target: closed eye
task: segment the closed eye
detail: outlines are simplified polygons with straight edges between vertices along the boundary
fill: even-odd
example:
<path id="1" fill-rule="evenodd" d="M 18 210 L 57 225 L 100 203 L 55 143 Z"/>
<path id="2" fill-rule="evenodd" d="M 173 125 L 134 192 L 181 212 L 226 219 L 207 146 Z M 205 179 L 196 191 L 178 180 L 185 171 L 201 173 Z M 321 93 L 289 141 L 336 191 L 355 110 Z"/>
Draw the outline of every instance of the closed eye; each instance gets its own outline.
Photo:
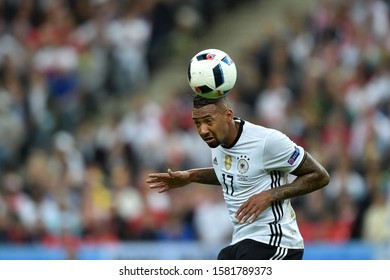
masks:
<path id="1" fill-rule="evenodd" d="M 213 118 L 206 118 L 202 119 L 193 119 L 195 126 L 198 127 L 203 123 L 207 124 L 207 125 L 211 126 L 214 122 Z"/>

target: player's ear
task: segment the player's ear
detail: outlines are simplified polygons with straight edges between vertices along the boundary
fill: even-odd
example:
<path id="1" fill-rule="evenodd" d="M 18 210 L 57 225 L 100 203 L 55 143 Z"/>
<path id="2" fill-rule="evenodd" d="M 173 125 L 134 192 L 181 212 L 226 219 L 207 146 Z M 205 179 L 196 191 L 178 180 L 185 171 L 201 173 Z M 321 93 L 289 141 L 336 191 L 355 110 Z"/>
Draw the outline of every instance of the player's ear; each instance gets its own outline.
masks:
<path id="1" fill-rule="evenodd" d="M 233 118 L 233 111 L 231 109 L 227 109 L 225 112 L 225 117 L 230 120 L 231 119 Z"/>

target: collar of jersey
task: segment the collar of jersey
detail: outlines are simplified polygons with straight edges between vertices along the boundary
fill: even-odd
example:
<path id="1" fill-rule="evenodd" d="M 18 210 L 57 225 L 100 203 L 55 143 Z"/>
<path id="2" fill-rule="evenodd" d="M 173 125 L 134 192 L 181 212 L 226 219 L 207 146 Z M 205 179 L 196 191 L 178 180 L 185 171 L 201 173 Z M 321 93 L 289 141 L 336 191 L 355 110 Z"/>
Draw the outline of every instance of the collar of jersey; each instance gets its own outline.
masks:
<path id="1" fill-rule="evenodd" d="M 242 133 L 244 124 L 245 124 L 245 121 L 237 117 L 233 117 L 234 121 L 236 122 L 240 122 L 240 124 L 238 132 L 236 137 L 232 144 L 228 146 L 220 145 L 224 148 L 227 149 L 229 149 L 235 146 L 235 145 L 238 141 Z"/>

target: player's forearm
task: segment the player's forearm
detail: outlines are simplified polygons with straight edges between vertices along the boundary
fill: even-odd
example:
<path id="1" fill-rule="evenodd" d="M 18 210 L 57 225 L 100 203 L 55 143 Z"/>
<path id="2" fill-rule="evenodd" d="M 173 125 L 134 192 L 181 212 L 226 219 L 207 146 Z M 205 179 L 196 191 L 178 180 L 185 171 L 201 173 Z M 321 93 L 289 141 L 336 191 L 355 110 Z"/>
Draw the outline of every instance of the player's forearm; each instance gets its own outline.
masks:
<path id="1" fill-rule="evenodd" d="M 322 165 L 318 162 L 308 153 L 301 167 L 293 173 L 298 177 L 294 181 L 290 183 L 283 186 L 271 189 L 270 193 L 274 201 L 279 200 L 287 199 L 307 194 L 317 190 L 326 186 L 329 182 L 329 175 Z"/>
<path id="2" fill-rule="evenodd" d="M 282 200 L 304 195 L 315 191 L 323 187 L 327 184 L 328 180 L 326 175 L 314 173 L 312 174 L 307 174 L 303 176 L 297 178 L 292 182 L 286 185 L 271 189 L 270 192 L 272 197 L 274 201 Z"/>
<path id="3" fill-rule="evenodd" d="M 189 174 L 190 181 L 194 183 L 217 185 L 219 185 L 220 184 L 213 168 L 200 168 L 196 169 L 192 169 L 188 170 Z"/>

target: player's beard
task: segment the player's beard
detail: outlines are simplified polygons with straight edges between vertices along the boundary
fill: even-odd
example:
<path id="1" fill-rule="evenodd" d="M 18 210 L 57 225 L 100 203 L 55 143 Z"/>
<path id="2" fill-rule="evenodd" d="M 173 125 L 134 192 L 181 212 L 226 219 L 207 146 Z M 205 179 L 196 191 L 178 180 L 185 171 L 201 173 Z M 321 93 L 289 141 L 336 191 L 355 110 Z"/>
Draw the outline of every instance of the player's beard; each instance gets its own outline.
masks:
<path id="1" fill-rule="evenodd" d="M 212 143 L 207 145 L 211 148 L 215 148 L 219 146 L 219 144 L 217 143 Z"/>
<path id="2" fill-rule="evenodd" d="M 219 146 L 220 145 L 219 141 L 215 138 L 211 138 L 213 139 L 209 139 L 209 141 L 207 141 L 204 139 L 203 139 L 210 148 L 215 148 Z"/>

